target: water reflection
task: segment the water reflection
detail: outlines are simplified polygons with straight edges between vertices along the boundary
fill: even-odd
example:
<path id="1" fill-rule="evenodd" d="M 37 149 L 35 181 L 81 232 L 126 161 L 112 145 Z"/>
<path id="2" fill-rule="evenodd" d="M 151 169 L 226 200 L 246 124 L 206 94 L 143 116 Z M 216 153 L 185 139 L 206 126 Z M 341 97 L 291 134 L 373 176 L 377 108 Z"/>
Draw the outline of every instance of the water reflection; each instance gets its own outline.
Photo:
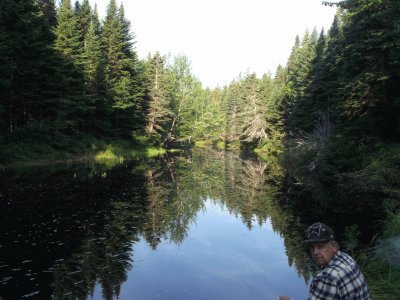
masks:
<path id="1" fill-rule="evenodd" d="M 116 299 L 131 299 L 133 294 L 144 300 L 158 295 L 164 299 L 207 299 L 211 294 L 213 299 L 240 298 L 264 299 L 281 294 L 304 293 L 309 276 L 306 256 L 298 241 L 301 237 L 303 225 L 277 205 L 276 199 L 280 192 L 278 175 L 269 173 L 265 164 L 257 161 L 246 160 L 227 152 L 195 152 L 187 157 L 167 157 L 145 161 L 139 160 L 109 164 L 70 165 L 64 168 L 19 170 L 2 174 L 0 190 L 1 245 L 0 250 L 0 298 L 9 299 L 29 298 L 46 299 Z M 171 251 L 177 251 L 185 255 L 172 262 Z M 142 255 L 150 255 L 156 258 L 146 259 Z M 150 262 L 142 268 L 144 258 Z M 290 277 L 290 284 L 284 282 L 286 277 Z M 285 237 L 283 249 L 282 239 L 277 233 Z"/>
<path id="2" fill-rule="evenodd" d="M 204 208 L 198 213 L 195 226 L 191 226 L 187 239 L 180 246 L 163 240 L 156 251 L 152 251 L 144 240 L 135 245 L 135 266 L 129 272 L 128 280 L 121 286 L 121 299 L 151 299 L 155 298 L 166 299 L 275 299 L 281 291 L 306 297 L 306 286 L 304 281 L 298 277 L 294 269 L 289 269 L 287 265 L 285 251 L 280 237 L 272 229 L 269 221 L 261 226 L 255 226 L 250 232 L 241 220 L 232 216 L 224 205 L 210 199 L 205 201 Z"/>

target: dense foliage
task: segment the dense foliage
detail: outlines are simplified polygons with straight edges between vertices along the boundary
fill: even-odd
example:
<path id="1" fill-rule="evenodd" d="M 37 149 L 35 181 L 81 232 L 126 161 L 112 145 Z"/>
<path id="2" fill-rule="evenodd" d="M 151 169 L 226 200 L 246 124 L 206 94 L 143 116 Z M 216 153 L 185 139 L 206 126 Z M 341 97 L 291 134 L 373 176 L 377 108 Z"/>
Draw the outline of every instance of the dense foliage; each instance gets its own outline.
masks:
<path id="1" fill-rule="evenodd" d="M 92 8 L 87 0 L 72 4 L 70 0 L 63 0 L 57 8 L 53 0 L 21 0 L 16 2 L 6 0 L 1 3 L 0 20 L 0 80 L 1 88 L 0 119 L 2 144 L 12 145 L 26 139 L 60 148 L 67 146 L 65 141 L 83 134 L 99 138 L 119 136 L 125 138 L 146 134 L 153 143 L 166 146 L 174 140 L 195 139 L 223 140 L 229 148 L 253 149 L 257 147 L 270 154 L 280 153 L 285 148 L 313 139 L 319 142 L 328 140 L 338 145 L 350 140 L 350 147 L 368 151 L 377 144 L 397 143 L 399 138 L 399 92 L 396 86 L 399 80 L 398 20 L 399 6 L 395 1 L 364 1 L 351 0 L 340 2 L 337 16 L 328 32 L 307 31 L 301 39 L 297 37 L 286 66 L 279 66 L 274 77 L 267 73 L 260 79 L 254 74 L 241 75 L 226 86 L 213 89 L 204 89 L 198 79 L 192 75 L 189 59 L 182 54 L 172 58 L 157 53 L 142 60 L 138 59 L 134 46 L 135 40 L 122 5 L 118 6 L 115 0 L 110 0 L 104 20 L 99 20 L 96 7 Z"/>

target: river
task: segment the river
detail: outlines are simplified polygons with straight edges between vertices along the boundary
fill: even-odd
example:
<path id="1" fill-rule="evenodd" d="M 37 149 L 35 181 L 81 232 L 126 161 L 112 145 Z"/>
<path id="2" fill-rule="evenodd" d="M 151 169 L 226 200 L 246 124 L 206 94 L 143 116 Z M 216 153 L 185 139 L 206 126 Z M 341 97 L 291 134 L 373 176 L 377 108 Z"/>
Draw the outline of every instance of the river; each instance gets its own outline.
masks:
<path id="1" fill-rule="evenodd" d="M 304 246 L 300 243 L 305 225 L 278 204 L 280 172 L 265 163 L 252 159 L 246 159 L 227 152 L 196 150 L 190 155 L 126 161 L 122 159 L 112 162 L 93 162 L 11 169 L 2 172 L 0 184 L 0 299 L 235 299 L 275 299 L 280 295 L 288 295 L 298 299 L 306 299 L 311 270 Z"/>

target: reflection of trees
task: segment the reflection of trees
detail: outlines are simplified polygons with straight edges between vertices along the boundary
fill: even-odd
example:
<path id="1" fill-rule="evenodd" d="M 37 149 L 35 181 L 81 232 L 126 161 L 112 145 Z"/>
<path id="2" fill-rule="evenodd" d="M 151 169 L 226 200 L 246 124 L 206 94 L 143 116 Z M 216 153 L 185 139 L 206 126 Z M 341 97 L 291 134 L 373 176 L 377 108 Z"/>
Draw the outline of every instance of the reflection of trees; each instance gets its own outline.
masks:
<path id="1" fill-rule="evenodd" d="M 121 284 L 126 280 L 127 272 L 132 266 L 131 247 L 138 238 L 145 208 L 145 197 L 143 183 L 142 166 L 137 163 L 130 173 L 123 165 L 107 171 L 107 176 L 102 176 L 103 172 L 93 172 L 93 166 L 73 165 L 65 169 L 55 168 L 49 171 L 41 169 L 33 173 L 27 173 L 27 178 L 22 172 L 17 176 L 8 176 L 7 181 L 2 181 L 0 188 L 0 216 L 3 220 L 0 237 L 14 236 L 26 242 L 25 246 L 6 243 L 7 247 L 0 247 L 0 256 L 6 258 L 10 269 L 1 269 L 8 273 L 15 269 L 22 269 L 18 274 L 18 283 L 13 286 L 9 283 L 5 297 L 15 299 L 34 290 L 39 292 L 38 296 L 42 299 L 86 299 L 94 290 L 96 283 L 101 284 L 105 299 L 111 299 L 118 295 Z M 22 261 L 26 262 L 26 270 L 21 267 Z M 2 206 L 8 202 L 3 201 L 3 196 L 11 205 Z M 24 275 L 32 274 L 29 279 Z M 5 251 L 6 257 L 1 251 Z"/>
<path id="2" fill-rule="evenodd" d="M 169 176 L 161 169 L 154 168 L 146 170 L 145 175 L 146 179 L 147 201 L 147 205 L 146 220 L 143 226 L 143 231 L 144 237 L 154 251 L 161 241 L 166 235 L 166 228 L 165 224 L 168 217 L 168 204 L 171 197 L 172 183 L 168 178 Z"/>
<path id="3" fill-rule="evenodd" d="M 157 160 L 144 162 L 136 161 L 109 169 L 102 165 L 99 170 L 92 164 L 87 170 L 81 166 L 62 171 L 54 170 L 50 177 L 31 184 L 38 185 L 37 190 L 28 189 L 20 194 L 18 198 L 27 199 L 27 207 L 32 199 L 38 199 L 44 203 L 46 199 L 56 199 L 40 206 L 32 213 L 39 216 L 35 223 L 41 223 L 49 230 L 44 233 L 57 231 L 57 236 L 51 239 L 44 235 L 34 237 L 43 241 L 43 249 L 49 246 L 45 272 L 53 275 L 53 292 L 49 291 L 55 299 L 85 299 L 93 293 L 96 285 L 100 285 L 105 299 L 113 299 L 118 297 L 122 283 L 127 280 L 127 272 L 134 266 L 133 253 L 134 245 L 142 236 L 154 250 L 164 240 L 178 244 L 182 243 L 187 236 L 189 228 L 208 199 L 227 209 L 230 213 L 242 219 L 243 223 L 250 229 L 258 224 L 262 225 L 269 219 L 275 231 L 279 232 L 284 238 L 289 264 L 295 266 L 300 274 L 307 279 L 309 272 L 307 257 L 300 241 L 303 235 L 304 221 L 296 214 L 285 206 L 280 169 L 266 162 L 241 158 L 231 153 L 200 150 L 195 150 L 190 157 L 167 157 Z M 55 243 L 64 245 L 53 254 Z M 33 218 L 27 213 L 14 219 Z M 58 220 L 55 224 L 47 220 Z M 16 211 L 20 210 L 25 206 L 21 205 Z M 2 195 L 10 195 L 7 191 Z M 37 273 L 44 271 L 37 269 Z"/>
<path id="4" fill-rule="evenodd" d="M 225 153 L 224 159 L 224 163 L 225 195 L 221 198 L 224 202 L 231 213 L 241 217 L 243 221 L 250 230 L 253 227 L 255 222 L 261 225 L 261 224 L 265 223 L 268 216 L 268 210 L 269 199 L 267 195 L 268 187 L 266 184 L 266 164 L 253 160 L 248 160 L 242 159 L 231 153 Z"/>
<path id="5" fill-rule="evenodd" d="M 148 194 L 146 220 L 144 226 L 144 237 L 154 250 L 163 238 L 179 245 L 186 238 L 189 226 L 195 219 L 197 213 L 202 206 L 201 198 L 192 189 L 188 172 L 184 171 L 183 176 L 179 176 L 176 172 L 175 161 L 168 157 L 162 161 L 162 163 L 158 168 L 146 170 L 146 176 L 147 182 L 146 186 Z M 187 169 L 190 164 L 187 160 L 181 158 L 179 161 L 181 171 Z"/>
<path id="6" fill-rule="evenodd" d="M 203 150 L 197 151 L 193 152 L 191 161 L 177 161 L 175 165 L 174 180 L 178 183 L 176 193 L 186 194 L 198 201 L 208 199 L 221 204 L 232 214 L 241 218 L 244 224 L 250 229 L 256 224 L 261 225 L 270 219 L 273 229 L 283 237 L 288 258 L 288 265 L 296 267 L 299 274 L 307 281 L 310 275 L 310 265 L 303 244 L 299 242 L 303 237 L 304 225 L 290 211 L 285 209 L 279 202 L 283 195 L 282 190 L 283 174 L 281 168 L 272 162 L 262 162 L 255 160 L 242 158 L 230 152 L 219 152 Z M 178 213 L 175 222 L 179 222 Z M 190 201 L 187 196 L 185 201 Z"/>
<path id="7" fill-rule="evenodd" d="M 124 170 L 110 170 L 107 178 L 103 178 L 97 184 L 92 182 L 92 197 L 104 205 L 96 211 L 87 212 L 76 221 L 83 230 L 80 236 L 81 240 L 80 247 L 76 248 L 70 257 L 56 265 L 53 272 L 54 282 L 54 295 L 56 299 L 85 299 L 93 293 L 96 282 L 101 286 L 104 299 L 113 299 L 119 295 L 121 285 L 127 278 L 127 273 L 132 266 L 132 244 L 138 241 L 139 231 L 143 223 L 145 196 L 143 186 L 143 179 L 141 175 L 141 170 L 137 171 L 133 169 L 131 173 Z"/>

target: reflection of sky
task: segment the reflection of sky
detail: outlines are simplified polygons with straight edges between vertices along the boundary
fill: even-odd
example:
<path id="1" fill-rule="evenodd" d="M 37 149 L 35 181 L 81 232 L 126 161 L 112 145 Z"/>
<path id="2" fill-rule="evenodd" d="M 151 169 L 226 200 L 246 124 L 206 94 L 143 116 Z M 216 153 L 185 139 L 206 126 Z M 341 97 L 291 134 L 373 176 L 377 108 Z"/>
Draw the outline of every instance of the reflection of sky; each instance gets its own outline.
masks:
<path id="1" fill-rule="evenodd" d="M 154 252 L 143 239 L 133 247 L 133 267 L 128 274 L 128 278 L 121 288 L 120 299 L 256 299 L 275 299 L 280 295 L 286 295 L 301 299 L 307 298 L 307 287 L 303 278 L 299 278 L 294 268 L 289 268 L 282 238 L 272 230 L 269 223 L 254 228 L 250 231 L 241 220 L 231 215 L 219 205 L 215 205 L 207 201 L 205 210 L 198 213 L 196 224 L 192 224 L 187 237 L 179 246 L 163 240 Z M 97 287 L 93 298 L 101 297 L 101 292 Z"/>

